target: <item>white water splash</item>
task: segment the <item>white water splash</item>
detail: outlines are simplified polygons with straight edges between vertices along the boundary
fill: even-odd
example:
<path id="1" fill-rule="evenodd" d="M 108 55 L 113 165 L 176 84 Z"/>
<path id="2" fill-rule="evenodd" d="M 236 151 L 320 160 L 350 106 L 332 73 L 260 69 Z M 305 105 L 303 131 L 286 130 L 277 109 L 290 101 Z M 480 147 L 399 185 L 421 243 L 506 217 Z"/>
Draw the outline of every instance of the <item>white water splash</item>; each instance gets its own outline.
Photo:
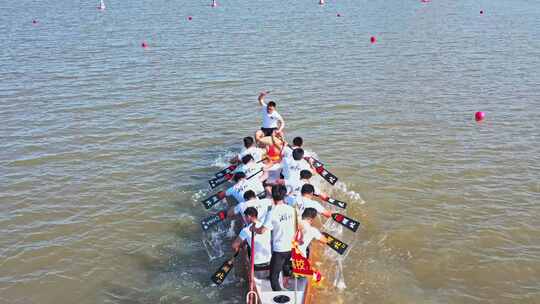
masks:
<path id="1" fill-rule="evenodd" d="M 337 261 L 336 268 L 336 273 L 333 284 L 336 287 L 340 290 L 344 290 L 347 286 L 346 285 L 344 276 L 343 271 L 342 259 L 338 259 Z"/>
<path id="2" fill-rule="evenodd" d="M 230 159 L 234 157 L 234 156 L 238 154 L 231 151 L 226 151 L 225 153 L 220 155 L 216 158 L 212 164 L 212 166 L 220 168 L 224 168 L 230 165 L 229 162 Z"/>
<path id="3" fill-rule="evenodd" d="M 332 191 L 337 191 L 344 194 L 350 199 L 356 201 L 361 205 L 365 204 L 365 202 L 362 198 L 360 194 L 352 190 L 348 190 L 346 183 L 339 181 L 333 186 Z"/>
<path id="4" fill-rule="evenodd" d="M 222 246 L 222 242 L 223 234 L 218 231 L 219 232 L 211 232 L 207 234 L 207 236 L 202 239 L 203 244 L 208 255 L 210 261 L 220 258 L 224 256 L 224 252 Z"/>

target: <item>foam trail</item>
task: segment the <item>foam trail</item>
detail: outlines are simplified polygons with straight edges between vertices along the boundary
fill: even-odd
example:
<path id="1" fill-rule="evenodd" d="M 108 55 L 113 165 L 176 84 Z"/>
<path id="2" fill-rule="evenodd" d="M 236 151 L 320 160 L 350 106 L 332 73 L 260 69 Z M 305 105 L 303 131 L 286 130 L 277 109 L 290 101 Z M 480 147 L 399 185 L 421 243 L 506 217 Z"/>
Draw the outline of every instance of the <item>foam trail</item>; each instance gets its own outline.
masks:
<path id="1" fill-rule="evenodd" d="M 212 165 L 212 166 L 220 168 L 224 168 L 229 166 L 230 165 L 228 161 L 236 155 L 237 154 L 231 151 L 227 151 L 223 154 L 218 156 L 214 161 Z"/>

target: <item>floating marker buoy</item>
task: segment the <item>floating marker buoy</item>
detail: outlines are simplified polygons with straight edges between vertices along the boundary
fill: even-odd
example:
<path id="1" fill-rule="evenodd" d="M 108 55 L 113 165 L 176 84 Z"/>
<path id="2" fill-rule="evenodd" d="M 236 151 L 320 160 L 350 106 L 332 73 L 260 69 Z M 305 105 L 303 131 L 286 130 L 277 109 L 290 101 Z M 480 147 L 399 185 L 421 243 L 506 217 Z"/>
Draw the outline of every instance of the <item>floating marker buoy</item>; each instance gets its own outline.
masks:
<path id="1" fill-rule="evenodd" d="M 485 113 L 480 111 L 479 111 L 475 113 L 475 120 L 478 122 L 482 121 L 482 119 L 483 121 L 485 117 Z"/>
<path id="2" fill-rule="evenodd" d="M 319 5 L 324 5 L 325 4 L 324 0 L 319 0 Z"/>
<path id="3" fill-rule="evenodd" d="M 483 10 L 480 10 L 480 11 L 481 16 L 484 12 Z"/>
<path id="4" fill-rule="evenodd" d="M 97 7 L 98 10 L 105 10 L 106 6 L 105 5 L 104 0 L 100 0 L 100 1 Z"/>
<path id="5" fill-rule="evenodd" d="M 143 41 L 141 45 L 142 48 L 147 48 L 148 46 L 148 44 L 147 43 Z"/>
<path id="6" fill-rule="evenodd" d="M 341 14 L 337 13 L 337 17 L 341 17 Z"/>
<path id="7" fill-rule="evenodd" d="M 371 36 L 370 38 L 370 42 L 373 44 L 376 43 L 376 37 L 375 36 Z"/>
<path id="8" fill-rule="evenodd" d="M 211 8 L 212 7 L 217 7 L 218 5 L 217 6 L 217 1 L 216 0 L 212 0 Z"/>
<path id="9" fill-rule="evenodd" d="M 34 19 L 33 21 L 32 19 L 32 24 L 37 24 L 38 22 L 38 21 Z"/>
<path id="10" fill-rule="evenodd" d="M 192 16 L 188 16 L 188 18 L 187 18 L 190 22 L 192 20 Z"/>

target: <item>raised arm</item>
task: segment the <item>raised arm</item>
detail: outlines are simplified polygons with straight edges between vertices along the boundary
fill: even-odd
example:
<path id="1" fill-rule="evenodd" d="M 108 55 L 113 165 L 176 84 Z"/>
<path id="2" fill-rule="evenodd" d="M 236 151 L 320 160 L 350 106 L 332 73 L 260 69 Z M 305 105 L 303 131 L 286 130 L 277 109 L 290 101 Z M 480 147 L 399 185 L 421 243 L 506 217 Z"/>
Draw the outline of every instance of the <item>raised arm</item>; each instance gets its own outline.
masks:
<path id="1" fill-rule="evenodd" d="M 268 91 L 264 92 L 261 92 L 258 97 L 258 101 L 261 106 L 266 106 L 266 103 L 264 101 L 265 96 L 270 92 Z"/>

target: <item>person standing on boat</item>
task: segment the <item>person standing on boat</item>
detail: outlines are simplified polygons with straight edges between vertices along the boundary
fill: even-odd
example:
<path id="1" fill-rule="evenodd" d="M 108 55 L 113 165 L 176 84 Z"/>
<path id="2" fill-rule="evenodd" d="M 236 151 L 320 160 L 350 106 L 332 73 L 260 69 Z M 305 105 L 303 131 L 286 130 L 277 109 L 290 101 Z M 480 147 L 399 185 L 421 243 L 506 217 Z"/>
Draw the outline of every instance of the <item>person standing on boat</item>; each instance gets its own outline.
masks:
<path id="1" fill-rule="evenodd" d="M 273 291 L 281 291 L 281 286 L 279 282 L 279 275 L 283 270 L 284 276 L 291 276 L 291 266 L 290 262 L 291 258 L 292 243 L 296 232 L 296 212 L 294 208 L 285 204 L 284 200 L 287 190 L 283 185 L 277 185 L 272 187 L 272 198 L 274 202 L 274 206 L 267 215 L 264 224 L 258 228 L 253 227 L 252 230 L 259 234 L 265 233 L 272 230 L 272 255 L 270 265 L 270 282 Z"/>
<path id="2" fill-rule="evenodd" d="M 316 228 L 312 226 L 314 220 L 317 216 L 318 210 L 309 207 L 304 210 L 302 214 L 302 219 L 300 233 L 300 239 L 298 242 L 298 248 L 304 257 L 309 258 L 309 247 L 312 240 L 317 240 L 326 245 L 327 241 L 325 236 Z"/>
<path id="3" fill-rule="evenodd" d="M 277 136 L 281 136 L 284 128 L 285 127 L 285 123 L 283 119 L 276 109 L 277 105 L 274 101 L 270 101 L 267 105 L 264 100 L 266 95 L 270 92 L 262 92 L 259 94 L 258 101 L 262 108 L 262 116 L 263 120 L 261 129 L 256 132 L 255 137 L 256 141 L 259 142 L 265 137 L 269 137 L 273 135 L 275 130 Z"/>
<path id="4" fill-rule="evenodd" d="M 254 267 L 256 277 L 262 277 L 256 272 L 268 270 L 270 263 L 272 254 L 271 243 L 271 232 L 268 230 L 263 233 L 256 236 L 254 242 L 254 257 L 249 257 L 254 259 Z M 252 234 L 250 229 L 253 227 L 259 228 L 262 226 L 262 222 L 258 221 L 258 212 L 256 208 L 252 207 L 247 207 L 243 213 L 247 221 L 247 226 L 241 230 L 237 238 L 233 241 L 232 245 L 233 251 L 238 251 L 245 242 L 251 247 L 251 240 Z M 251 253 L 250 249 L 247 253 Z M 263 277 L 267 277 L 268 273 Z"/>

